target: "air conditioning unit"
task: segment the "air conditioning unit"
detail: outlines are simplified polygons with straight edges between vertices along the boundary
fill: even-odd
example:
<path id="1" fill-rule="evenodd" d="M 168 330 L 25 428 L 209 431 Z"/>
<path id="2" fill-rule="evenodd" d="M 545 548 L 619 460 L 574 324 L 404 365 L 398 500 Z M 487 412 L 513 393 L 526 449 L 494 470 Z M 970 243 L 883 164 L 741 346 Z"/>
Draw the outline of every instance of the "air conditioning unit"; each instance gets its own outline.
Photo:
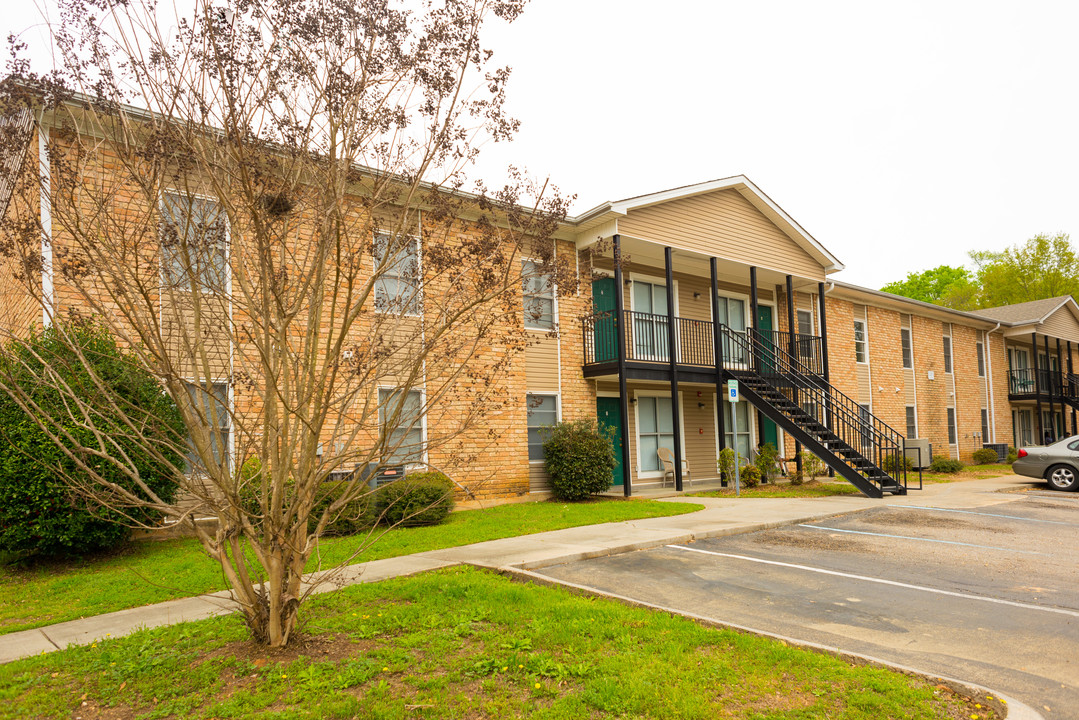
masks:
<path id="1" fill-rule="evenodd" d="M 983 443 L 983 448 L 994 450 L 998 456 L 997 463 L 1004 463 L 1007 458 L 1009 447 L 1007 443 Z"/>
<path id="2" fill-rule="evenodd" d="M 923 469 L 928 467 L 932 461 L 932 446 L 927 439 L 919 438 L 904 440 L 904 452 L 907 458 L 911 460 L 915 469 Z"/>
<path id="3" fill-rule="evenodd" d="M 404 465 L 385 465 L 380 468 L 378 463 L 370 463 L 356 470 L 357 479 L 361 482 L 368 484 L 373 489 L 378 487 L 386 483 L 403 478 L 406 474 Z"/>

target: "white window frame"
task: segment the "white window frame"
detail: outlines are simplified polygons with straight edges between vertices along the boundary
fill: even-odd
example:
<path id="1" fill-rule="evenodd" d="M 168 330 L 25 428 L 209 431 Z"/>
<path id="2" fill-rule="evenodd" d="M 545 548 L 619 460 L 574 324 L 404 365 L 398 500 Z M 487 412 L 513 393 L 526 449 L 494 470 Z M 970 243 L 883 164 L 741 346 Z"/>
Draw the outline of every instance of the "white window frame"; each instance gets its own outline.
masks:
<path id="1" fill-rule="evenodd" d="M 635 389 L 633 393 L 634 440 L 637 477 L 639 480 L 648 479 L 662 478 L 664 474 L 662 468 L 657 471 L 642 471 L 639 414 L 638 400 L 643 397 L 670 398 L 670 391 L 639 389 Z M 686 459 L 683 402 L 684 395 L 682 391 L 678 392 L 678 404 L 679 422 L 682 429 L 680 441 L 682 459 Z"/>
<path id="2" fill-rule="evenodd" d="M 528 324 L 535 321 L 530 319 L 527 310 L 527 297 L 544 297 L 535 293 L 525 293 L 522 286 L 522 309 L 524 320 L 524 325 L 527 330 L 544 333 L 559 332 L 559 309 L 557 287 L 556 283 L 552 277 L 549 282 L 552 304 L 552 322 L 551 327 L 539 326 Z M 532 263 L 537 266 L 540 262 L 537 258 L 523 256 L 520 260 L 522 268 L 522 284 L 524 280 L 524 263 Z"/>
<path id="3" fill-rule="evenodd" d="M 219 214 L 224 223 L 224 246 L 222 254 L 222 285 L 226 294 L 231 298 L 231 268 L 230 263 L 231 241 L 231 226 L 219 198 L 204 194 L 172 189 L 163 189 L 158 199 L 159 222 L 164 225 L 166 216 L 165 209 L 165 197 L 170 196 L 178 198 L 182 203 L 188 200 L 195 200 L 214 203 L 218 206 Z M 190 293 L 189 283 L 181 285 L 167 283 L 169 272 L 166 268 L 165 253 L 159 230 L 158 240 L 159 288 L 163 294 L 167 288 L 171 292 Z M 201 295 L 216 295 L 217 291 L 204 285 L 197 277 L 196 284 Z"/>
<path id="4" fill-rule="evenodd" d="M 428 461 L 428 445 L 427 422 L 426 393 L 423 387 L 414 387 L 406 391 L 407 393 L 416 392 L 420 393 L 420 425 L 422 452 L 422 458 L 419 462 L 405 463 L 406 470 L 419 467 L 427 467 Z M 392 385 L 380 384 L 376 389 L 376 400 L 378 407 L 378 419 L 379 435 L 383 434 L 382 402 L 380 397 L 382 390 L 393 392 L 402 390 L 402 388 Z"/>
<path id="5" fill-rule="evenodd" d="M 951 375 L 954 371 L 954 350 L 951 333 L 942 335 L 942 351 L 944 358 L 944 372 Z"/>
<path id="6" fill-rule="evenodd" d="M 946 420 L 948 432 L 948 444 L 951 446 L 958 444 L 958 437 L 957 414 L 955 407 L 946 407 Z"/>
<path id="7" fill-rule="evenodd" d="M 528 430 L 532 429 L 528 424 L 528 419 L 532 414 L 532 410 L 529 403 L 529 396 L 542 396 L 555 398 L 555 409 L 556 423 L 561 422 L 562 418 L 561 392 L 539 391 L 526 391 L 525 408 L 526 406 L 526 454 L 527 452 L 527 434 Z M 542 465 L 546 462 L 543 458 L 536 460 L 529 458 L 529 465 Z M 598 397 L 603 395 L 596 394 Z M 547 426 L 538 426 L 541 427 L 549 427 Z"/>
<path id="8" fill-rule="evenodd" d="M 905 413 L 908 411 L 912 411 L 913 421 L 913 425 L 914 435 L 907 435 L 908 439 L 918 439 L 918 428 L 917 405 L 905 405 Z M 907 430 L 909 434 L 911 428 L 910 424 L 907 423 Z"/>
<path id="9" fill-rule="evenodd" d="M 901 341 L 901 360 L 903 369 L 913 369 L 914 365 L 913 358 L 913 348 L 912 333 L 910 328 L 900 327 Z M 904 336 L 906 339 L 906 345 L 904 348 Z"/>
<path id="10" fill-rule="evenodd" d="M 379 314 L 395 315 L 403 317 L 422 317 L 424 312 L 423 275 L 423 257 L 422 238 L 416 234 L 407 234 L 407 238 L 410 243 L 415 243 L 417 272 L 415 297 L 411 299 L 418 307 L 418 311 L 414 312 L 403 308 L 399 309 L 394 307 L 380 307 L 379 298 L 380 287 L 379 283 L 386 279 L 392 279 L 401 284 L 401 276 L 391 273 L 388 268 L 375 280 L 374 295 L 374 302 L 375 312 Z M 392 239 L 392 233 L 376 230 L 373 235 L 373 241 L 375 250 L 372 254 L 373 271 L 377 270 L 381 262 L 377 254 L 378 240 L 380 236 Z"/>
<path id="11" fill-rule="evenodd" d="M 755 327 L 755 320 L 752 316 L 751 295 L 728 291 L 718 291 L 718 296 L 726 300 L 740 300 L 743 304 L 743 319 L 745 328 L 749 329 Z M 772 311 L 772 320 L 774 325 L 778 317 L 778 313 L 776 307 L 775 302 L 764 302 L 758 301 L 758 306 L 768 306 Z M 715 318 L 716 314 L 711 295 L 711 291 L 709 288 L 709 299 L 710 319 Z M 731 363 L 736 366 L 745 364 L 742 363 Z M 775 327 L 771 330 L 775 332 Z"/>
<path id="12" fill-rule="evenodd" d="M 985 344 L 983 340 L 978 340 L 976 344 L 978 371 L 978 376 L 983 378 L 986 377 L 986 367 L 985 348 Z"/>
<path id="13" fill-rule="evenodd" d="M 857 364 L 869 365 L 868 336 L 868 321 L 857 317 L 853 319 L 854 331 L 854 340 L 855 360 Z M 859 342 L 862 346 L 862 354 L 864 359 L 858 360 L 858 350 Z M 858 341 L 858 326 L 861 325 L 862 333 L 862 340 Z"/>
<path id="14" fill-rule="evenodd" d="M 217 386 L 223 386 L 225 399 L 225 420 L 228 425 L 226 434 L 224 438 L 224 452 L 227 464 L 230 469 L 235 469 L 234 447 L 234 426 L 233 422 L 234 402 L 233 388 L 231 383 L 228 379 L 214 378 L 209 383 L 211 389 Z M 185 474 L 190 475 L 196 472 L 195 462 L 199 462 L 195 455 L 192 447 L 185 460 L 186 464 Z M 204 392 L 204 385 L 193 380 L 184 379 L 185 386 L 196 389 L 200 392 Z M 219 424 L 219 431 L 223 426 Z M 190 443 L 190 434 L 188 438 Z"/>
<path id="15" fill-rule="evenodd" d="M 630 273 L 631 286 L 629 290 L 630 312 L 640 312 L 636 309 L 635 296 L 633 289 L 633 283 L 640 282 L 666 287 L 666 279 L 638 273 Z M 675 344 L 676 352 L 680 345 L 680 339 L 678 335 L 679 299 L 679 291 L 678 280 L 674 278 L 672 288 L 672 295 L 674 303 L 672 313 L 675 318 Z M 658 353 L 658 341 L 657 343 L 656 352 L 639 358 L 657 361 L 669 361 L 670 347 L 666 356 Z M 636 327 L 633 327 L 632 334 L 633 343 L 637 343 L 636 332 Z M 658 327 L 659 323 L 653 323 L 653 327 Z M 634 323 L 639 322 L 634 316 Z"/>

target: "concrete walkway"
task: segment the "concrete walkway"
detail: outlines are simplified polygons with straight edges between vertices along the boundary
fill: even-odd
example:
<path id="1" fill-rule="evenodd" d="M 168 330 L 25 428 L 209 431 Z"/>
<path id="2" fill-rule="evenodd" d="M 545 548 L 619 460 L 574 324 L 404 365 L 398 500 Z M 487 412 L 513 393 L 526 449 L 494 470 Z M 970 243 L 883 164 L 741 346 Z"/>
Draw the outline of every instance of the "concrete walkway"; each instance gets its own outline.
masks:
<path id="1" fill-rule="evenodd" d="M 670 497 L 664 501 L 700 503 L 706 509 L 685 515 L 576 527 L 379 560 L 350 566 L 316 588 L 315 592 L 331 591 L 347 585 L 378 581 L 460 564 L 502 569 L 529 570 L 567 562 L 671 544 L 685 544 L 693 540 L 754 531 L 799 522 L 804 522 L 893 504 L 932 505 L 940 507 L 981 507 L 1014 501 L 1019 497 L 1000 491 L 1030 486 L 1024 478 L 1010 477 L 931 485 L 921 491 L 913 490 L 906 496 L 888 496 L 881 501 L 858 496 L 826 498 L 759 498 L 729 499 Z M 237 610 L 227 591 L 124 610 L 0 636 L 0 663 L 131 633 L 137 629 L 156 627 L 228 614 Z M 313 574 L 312 582 L 326 578 Z"/>

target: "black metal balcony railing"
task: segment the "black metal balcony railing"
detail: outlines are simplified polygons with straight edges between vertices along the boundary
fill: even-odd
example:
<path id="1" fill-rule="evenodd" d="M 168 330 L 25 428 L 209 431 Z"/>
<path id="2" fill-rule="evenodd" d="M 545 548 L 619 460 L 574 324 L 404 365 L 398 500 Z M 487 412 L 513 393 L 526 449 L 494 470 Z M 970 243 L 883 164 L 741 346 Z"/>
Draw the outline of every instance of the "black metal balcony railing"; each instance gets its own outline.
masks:
<path id="1" fill-rule="evenodd" d="M 626 361 L 670 363 L 668 320 L 666 315 L 626 311 L 624 315 L 625 323 Z M 715 368 L 712 322 L 681 317 L 675 317 L 676 362 L 685 365 Z M 614 311 L 605 311 L 583 318 L 585 365 L 617 361 L 618 347 L 616 317 Z M 821 337 L 795 334 L 794 339 L 795 358 L 812 374 L 823 375 Z M 788 354 L 791 349 L 790 334 L 782 331 L 756 331 L 751 329 L 742 333 L 753 333 L 756 340 L 762 344 L 778 347 Z M 746 347 L 724 335 L 721 341 L 726 362 L 736 364 L 749 363 Z"/>
<path id="2" fill-rule="evenodd" d="M 1079 376 L 1057 370 L 1028 368 L 1008 370 L 1009 386 L 1009 394 L 1021 396 L 1025 395 L 1034 396 L 1039 393 L 1043 396 L 1074 398 L 1079 398 Z"/>

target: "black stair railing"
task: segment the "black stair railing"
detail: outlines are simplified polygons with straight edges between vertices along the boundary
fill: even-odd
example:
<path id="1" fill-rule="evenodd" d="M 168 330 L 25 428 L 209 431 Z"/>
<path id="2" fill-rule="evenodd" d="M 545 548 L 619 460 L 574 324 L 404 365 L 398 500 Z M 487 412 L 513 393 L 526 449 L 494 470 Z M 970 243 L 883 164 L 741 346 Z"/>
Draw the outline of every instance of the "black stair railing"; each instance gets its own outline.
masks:
<path id="1" fill-rule="evenodd" d="M 725 356 L 723 365 L 736 376 L 743 374 L 763 385 L 765 399 L 769 399 L 776 408 L 831 451 L 836 458 L 882 490 L 906 489 L 906 471 L 902 460 L 903 436 L 868 412 L 852 399 L 829 384 L 785 349 L 753 330 L 741 334 L 723 326 L 721 331 L 725 347 L 735 347 L 737 361 L 731 363 Z"/>

